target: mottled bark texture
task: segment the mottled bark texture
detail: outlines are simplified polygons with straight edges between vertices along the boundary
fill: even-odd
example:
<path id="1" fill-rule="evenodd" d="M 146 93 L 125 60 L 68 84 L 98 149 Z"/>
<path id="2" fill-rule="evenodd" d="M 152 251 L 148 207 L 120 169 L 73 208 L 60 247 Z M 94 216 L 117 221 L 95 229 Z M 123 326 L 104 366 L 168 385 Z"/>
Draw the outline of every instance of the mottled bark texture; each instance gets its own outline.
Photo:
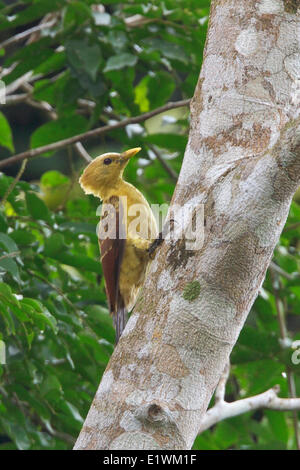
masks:
<path id="1" fill-rule="evenodd" d="M 201 421 L 220 376 L 265 276 L 274 249 L 286 220 L 292 197 L 299 184 L 300 168 L 299 80 L 300 76 L 300 26 L 298 2 L 277 0 L 213 0 L 211 10 L 210 23 L 202 70 L 191 106 L 191 126 L 188 145 L 173 202 L 179 204 L 205 203 L 205 238 L 203 248 L 197 251 L 187 251 L 182 240 L 176 243 L 164 242 L 154 262 L 143 291 L 104 375 L 75 447 L 81 449 L 190 449 L 199 430 Z"/>

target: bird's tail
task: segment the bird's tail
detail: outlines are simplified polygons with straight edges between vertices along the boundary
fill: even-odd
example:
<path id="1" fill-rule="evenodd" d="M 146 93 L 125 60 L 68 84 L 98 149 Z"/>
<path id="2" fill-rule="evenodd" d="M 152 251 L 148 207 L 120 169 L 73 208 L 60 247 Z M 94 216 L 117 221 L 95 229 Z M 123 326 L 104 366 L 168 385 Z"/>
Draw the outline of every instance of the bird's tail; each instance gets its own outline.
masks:
<path id="1" fill-rule="evenodd" d="M 118 298 L 116 311 L 113 316 L 114 325 L 116 333 L 115 344 L 116 346 L 118 342 L 120 337 L 121 336 L 127 322 L 127 311 L 125 307 L 124 302 L 121 296 L 119 294 Z"/>

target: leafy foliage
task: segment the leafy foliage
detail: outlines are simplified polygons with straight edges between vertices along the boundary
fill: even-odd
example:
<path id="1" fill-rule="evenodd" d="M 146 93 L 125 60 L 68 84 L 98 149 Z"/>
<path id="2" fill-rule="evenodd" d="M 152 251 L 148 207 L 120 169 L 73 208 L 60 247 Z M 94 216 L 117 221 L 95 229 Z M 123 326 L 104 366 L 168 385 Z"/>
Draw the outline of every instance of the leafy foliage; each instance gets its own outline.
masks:
<path id="1" fill-rule="evenodd" d="M 5 208 L 1 213 L 0 256 L 0 321 L 2 336 L 6 345 L 7 365 L 1 366 L 1 386 L 2 390 L 0 424 L 1 433 L 7 435 L 19 449 L 42 448 L 62 449 L 68 447 L 79 431 L 98 382 L 113 349 L 114 333 L 110 317 L 104 305 L 105 299 L 103 289 L 97 287 L 101 279 L 101 266 L 99 262 L 95 228 L 97 222 L 95 200 L 78 200 L 76 210 L 83 208 L 89 223 L 74 220 L 74 202 L 67 203 L 64 212 L 51 213 L 41 198 L 36 195 L 36 186 L 23 182 L 18 184 L 8 198 Z M 11 178 L 0 175 L 0 196 L 4 195 Z M 50 179 L 44 173 L 44 180 Z"/>
<path id="2" fill-rule="evenodd" d="M 44 165 L 38 183 L 19 181 L 11 188 L 14 178 L 0 174 L 0 226 L 0 338 L 6 345 L 6 364 L 0 365 L 0 449 L 70 449 L 80 430 L 99 382 L 113 349 L 114 332 L 107 308 L 96 234 L 98 200 L 84 196 L 76 183 L 83 164 L 69 149 L 56 155 L 61 161 L 69 161 L 68 176 L 62 173 L 58 161 L 52 165 L 53 152 L 44 154 L 29 167 L 26 177 L 30 181 L 37 165 Z M 33 148 L 78 134 L 90 129 L 152 110 L 168 102 L 191 97 L 198 78 L 206 34 L 209 0 L 133 0 L 121 3 L 115 0 L 92 1 L 26 0 L 20 5 L 5 6 L 0 2 L 0 35 L 4 39 L 38 24 L 44 17 L 47 25 L 32 37 L 2 49 L 5 73 L 2 79 L 8 87 L 29 72 L 33 73 L 29 78 L 30 99 L 44 111 L 34 130 L 27 128 L 28 141 Z M 227 392 L 229 401 L 259 393 L 276 384 L 280 384 L 282 396 L 288 396 L 286 373 L 292 371 L 300 395 L 299 366 L 291 362 L 291 343 L 282 348 L 278 318 L 278 301 L 284 306 L 290 340 L 300 339 L 300 296 L 299 277 L 299 207 L 295 201 L 273 260 L 287 275 L 269 274 L 232 355 L 232 373 Z M 161 203 L 170 201 L 174 188 L 174 174 L 179 173 L 188 131 L 186 111 L 177 109 L 144 122 L 111 132 L 99 143 L 90 144 L 89 151 L 94 155 L 111 150 L 141 146 L 144 153 L 142 158 L 131 161 L 126 174 L 128 180 L 140 188 L 150 202 Z M 196 439 L 195 449 L 295 448 L 294 428 L 290 414 L 260 411 L 222 422 Z M 3 106 L 0 116 L 0 137 L 1 155 L 22 147 L 13 121 Z M 43 108 L 45 101 L 51 107 L 52 115 Z"/>

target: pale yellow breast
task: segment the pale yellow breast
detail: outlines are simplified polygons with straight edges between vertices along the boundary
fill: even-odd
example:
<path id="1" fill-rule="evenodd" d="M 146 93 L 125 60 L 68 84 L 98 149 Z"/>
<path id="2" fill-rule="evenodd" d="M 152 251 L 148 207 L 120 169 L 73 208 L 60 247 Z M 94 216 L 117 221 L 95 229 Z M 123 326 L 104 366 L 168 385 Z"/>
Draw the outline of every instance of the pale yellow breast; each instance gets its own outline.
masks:
<path id="1" fill-rule="evenodd" d="M 135 303 L 140 288 L 144 282 L 150 262 L 149 256 L 146 250 L 137 250 L 135 246 L 130 239 L 126 239 L 125 250 L 123 260 L 121 265 L 119 285 L 120 285 L 120 292 L 123 298 L 128 311 L 132 309 Z"/>
<path id="2" fill-rule="evenodd" d="M 123 209 L 123 213 L 126 218 L 126 238 L 125 249 L 120 271 L 119 285 L 120 291 L 128 311 L 132 309 L 135 303 L 140 288 L 144 283 L 148 268 L 150 264 L 150 259 L 147 250 L 153 240 L 157 237 L 158 231 L 156 221 L 152 211 L 147 201 L 141 193 L 133 186 L 126 182 L 122 181 L 118 195 Z M 116 194 L 109 194 L 110 197 Z"/>

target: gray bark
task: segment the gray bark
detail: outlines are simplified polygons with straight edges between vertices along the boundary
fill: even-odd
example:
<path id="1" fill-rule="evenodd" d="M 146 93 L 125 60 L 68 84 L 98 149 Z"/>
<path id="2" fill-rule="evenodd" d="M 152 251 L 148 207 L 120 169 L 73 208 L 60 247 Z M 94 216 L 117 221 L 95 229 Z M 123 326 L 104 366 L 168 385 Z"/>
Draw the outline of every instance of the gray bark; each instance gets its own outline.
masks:
<path id="1" fill-rule="evenodd" d="M 300 20 L 295 1 L 269 0 L 213 0 L 211 8 L 210 22 L 202 69 L 191 107 L 191 129 L 181 172 L 173 199 L 174 204 L 205 204 L 205 237 L 201 250 L 186 250 L 184 240 L 164 242 L 153 263 L 141 296 L 107 368 L 74 449 L 187 449 L 191 448 L 212 395 L 265 276 L 275 246 L 286 221 L 292 197 L 300 182 L 300 89 Z"/>

